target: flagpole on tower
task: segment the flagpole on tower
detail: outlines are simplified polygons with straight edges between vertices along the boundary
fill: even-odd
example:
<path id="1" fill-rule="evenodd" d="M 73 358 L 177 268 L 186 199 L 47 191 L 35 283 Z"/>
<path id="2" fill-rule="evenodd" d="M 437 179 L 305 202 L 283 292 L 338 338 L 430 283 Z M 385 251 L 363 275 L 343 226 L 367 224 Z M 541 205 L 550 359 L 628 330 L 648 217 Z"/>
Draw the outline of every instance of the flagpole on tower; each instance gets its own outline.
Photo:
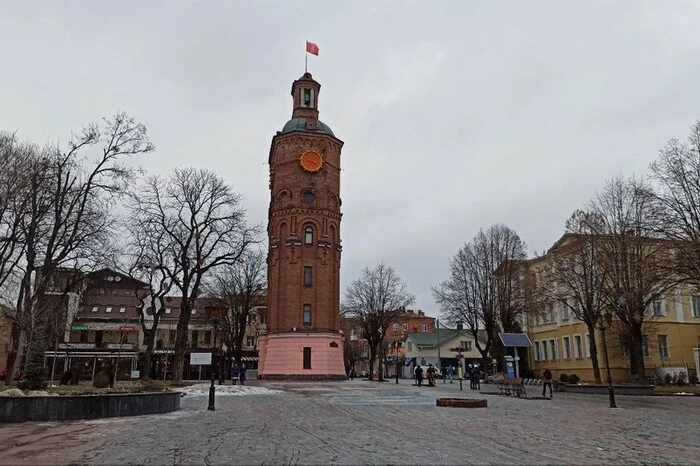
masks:
<path id="1" fill-rule="evenodd" d="M 309 51 L 305 50 L 305 73 L 309 72 L 308 71 L 308 52 Z"/>

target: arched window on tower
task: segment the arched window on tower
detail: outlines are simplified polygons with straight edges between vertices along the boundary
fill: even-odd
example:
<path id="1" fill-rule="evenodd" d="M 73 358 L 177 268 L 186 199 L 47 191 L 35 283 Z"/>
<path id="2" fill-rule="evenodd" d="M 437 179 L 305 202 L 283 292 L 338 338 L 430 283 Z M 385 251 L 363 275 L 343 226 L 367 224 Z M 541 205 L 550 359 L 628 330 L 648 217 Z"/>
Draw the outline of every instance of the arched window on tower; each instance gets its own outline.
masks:
<path id="1" fill-rule="evenodd" d="M 312 89 L 303 89 L 303 99 L 302 106 L 308 108 L 314 108 L 314 90 Z"/>
<path id="2" fill-rule="evenodd" d="M 309 225 L 305 227 L 305 241 L 304 239 L 305 244 L 310 245 L 314 244 L 313 243 L 313 226 Z"/>

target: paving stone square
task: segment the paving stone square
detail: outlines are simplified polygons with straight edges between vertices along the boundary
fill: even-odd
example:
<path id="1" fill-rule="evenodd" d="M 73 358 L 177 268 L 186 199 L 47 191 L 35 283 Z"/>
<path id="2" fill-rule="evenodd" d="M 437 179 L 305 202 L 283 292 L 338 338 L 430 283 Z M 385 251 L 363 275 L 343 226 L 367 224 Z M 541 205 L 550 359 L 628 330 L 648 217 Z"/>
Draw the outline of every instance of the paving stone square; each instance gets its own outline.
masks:
<path id="1" fill-rule="evenodd" d="M 147 464 L 151 465 L 222 464 L 624 464 L 692 464 L 700 462 L 700 397 L 618 397 L 618 409 L 609 409 L 607 396 L 556 393 L 553 400 L 511 398 L 459 389 L 459 384 L 439 383 L 437 387 L 414 387 L 408 381 L 379 383 L 358 380 L 334 383 L 278 382 L 253 382 L 254 388 L 238 396 L 218 395 L 215 411 L 207 411 L 207 391 L 200 387 L 182 398 L 182 410 L 170 414 L 56 424 L 39 422 L 0 427 L 0 444 L 10 446 L 1 452 L 0 464 L 42 464 L 42 459 L 50 458 L 52 464 Z M 469 409 L 435 407 L 436 397 L 487 398 L 489 408 Z M 492 391 L 494 386 L 482 385 L 484 392 Z M 263 389 L 275 390 L 268 395 Z"/>

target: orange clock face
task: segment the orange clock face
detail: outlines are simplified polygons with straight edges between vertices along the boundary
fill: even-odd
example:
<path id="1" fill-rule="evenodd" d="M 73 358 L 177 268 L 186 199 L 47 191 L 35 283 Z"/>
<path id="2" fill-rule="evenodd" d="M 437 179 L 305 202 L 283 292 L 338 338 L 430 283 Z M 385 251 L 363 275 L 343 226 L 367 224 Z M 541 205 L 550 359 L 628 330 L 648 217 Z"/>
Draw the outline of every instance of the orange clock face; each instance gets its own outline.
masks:
<path id="1" fill-rule="evenodd" d="M 314 172 L 319 171 L 323 164 L 323 160 L 321 155 L 314 151 L 305 151 L 300 158 L 300 163 L 303 169 L 310 172 Z"/>

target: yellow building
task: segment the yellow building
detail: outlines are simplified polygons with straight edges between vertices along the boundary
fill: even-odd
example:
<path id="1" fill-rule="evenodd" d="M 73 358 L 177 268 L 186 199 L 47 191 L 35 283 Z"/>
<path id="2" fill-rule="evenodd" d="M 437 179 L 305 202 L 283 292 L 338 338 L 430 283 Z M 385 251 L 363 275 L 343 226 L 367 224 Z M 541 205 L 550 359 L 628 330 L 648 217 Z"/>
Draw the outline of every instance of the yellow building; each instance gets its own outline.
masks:
<path id="1" fill-rule="evenodd" d="M 654 302 L 645 317 L 644 363 L 647 377 L 664 373 L 663 368 L 683 368 L 690 374 L 696 373 L 693 349 L 700 346 L 700 288 L 684 285 L 676 287 Z M 563 374 L 575 374 L 584 382 L 595 381 L 590 353 L 591 345 L 587 326 L 574 315 L 568 306 L 561 302 L 541 302 L 528 312 L 527 331 L 535 346 L 528 352 L 531 366 L 539 376 L 544 367 L 549 367 L 557 379 Z M 613 382 L 626 382 L 630 380 L 630 367 L 629 358 L 616 332 L 606 331 L 606 341 Z M 544 256 L 523 263 L 528 273 L 541 279 L 546 275 L 540 273 L 549 267 L 557 249 L 565 247 L 576 235 L 564 235 Z M 606 371 L 602 331 L 596 327 L 594 332 L 602 381 L 606 382 Z"/>

